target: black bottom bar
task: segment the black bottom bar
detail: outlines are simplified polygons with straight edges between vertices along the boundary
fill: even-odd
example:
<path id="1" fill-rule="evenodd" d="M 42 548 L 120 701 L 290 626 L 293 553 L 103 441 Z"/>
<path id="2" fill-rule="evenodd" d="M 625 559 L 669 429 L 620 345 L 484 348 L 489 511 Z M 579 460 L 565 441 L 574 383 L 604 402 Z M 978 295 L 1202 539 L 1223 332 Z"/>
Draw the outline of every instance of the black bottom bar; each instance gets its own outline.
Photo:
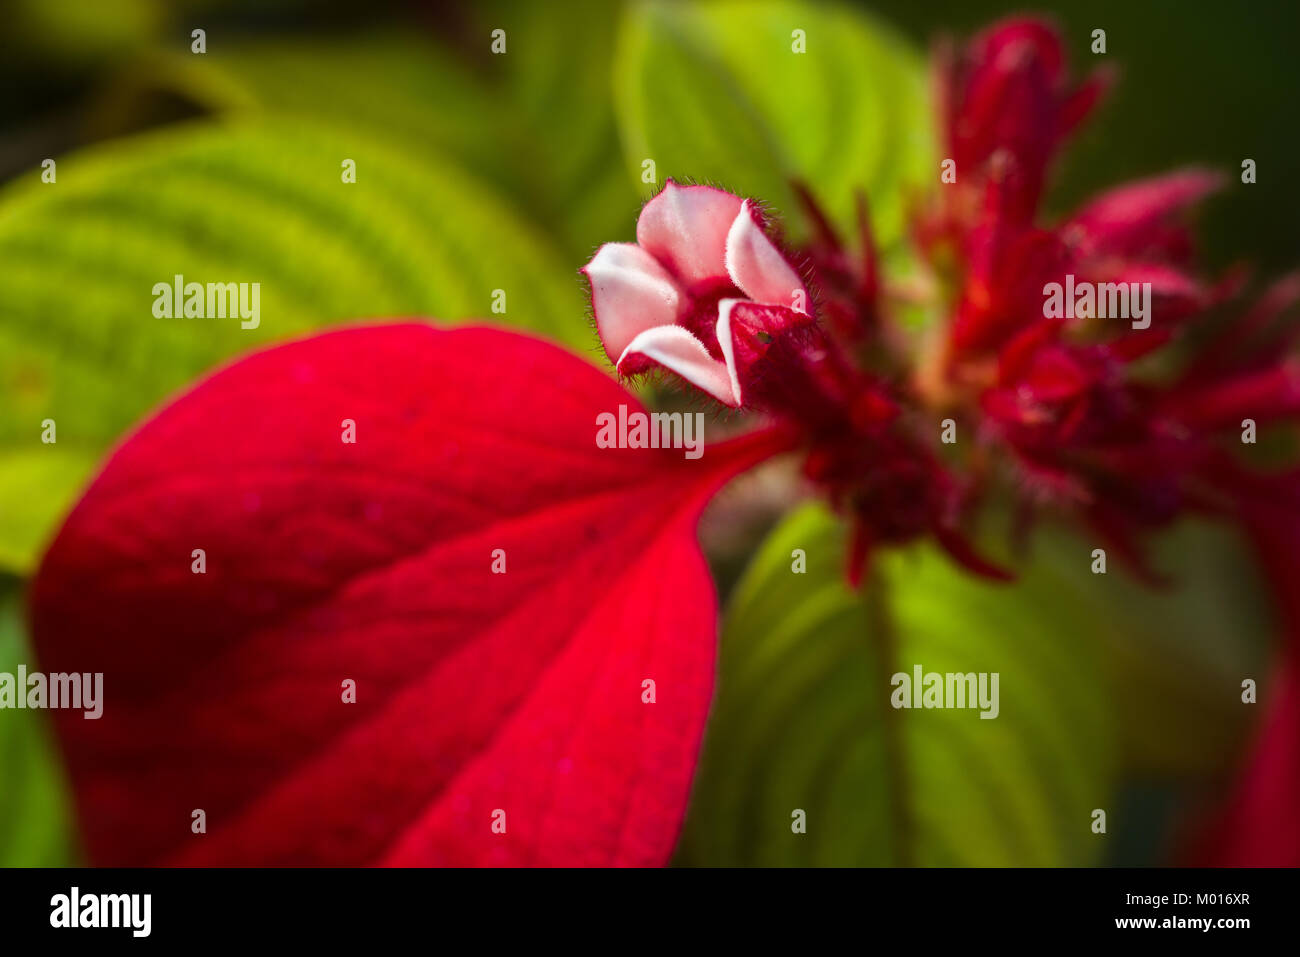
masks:
<path id="1" fill-rule="evenodd" d="M 713 937 L 734 944 L 738 938 L 819 940 L 842 933 L 863 944 L 887 931 L 913 933 L 917 942 L 1131 938 L 1137 942 L 1204 940 L 1230 946 L 1253 935 L 1285 932 L 1294 908 L 1295 873 L 1289 870 L 1032 870 L 767 871 L 677 870 L 621 872 L 286 870 L 18 870 L 0 872 L 0 925 L 5 942 L 73 940 L 94 946 L 112 941 L 137 946 L 277 940 L 329 946 L 415 936 L 438 948 L 460 940 L 497 944 L 516 934 L 533 943 L 616 945 L 617 940 L 701 941 Z"/>

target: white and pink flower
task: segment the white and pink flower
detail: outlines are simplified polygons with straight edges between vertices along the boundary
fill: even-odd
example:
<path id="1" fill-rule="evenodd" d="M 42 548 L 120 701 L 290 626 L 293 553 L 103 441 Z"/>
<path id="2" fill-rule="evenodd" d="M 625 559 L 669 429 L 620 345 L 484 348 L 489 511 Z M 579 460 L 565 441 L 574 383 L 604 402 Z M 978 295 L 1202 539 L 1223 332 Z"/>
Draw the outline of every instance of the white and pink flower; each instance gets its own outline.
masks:
<path id="1" fill-rule="evenodd" d="M 774 333 L 808 320 L 808 293 L 796 270 L 764 232 L 762 216 L 751 201 L 706 185 L 679 185 L 668 179 L 663 190 L 645 205 L 637 222 L 636 243 L 606 243 L 582 271 L 590 282 L 594 313 L 601 341 L 621 375 L 637 374 L 659 364 L 728 405 L 737 408 L 743 403 L 743 369 L 737 362 L 733 323 L 741 322 Z"/>

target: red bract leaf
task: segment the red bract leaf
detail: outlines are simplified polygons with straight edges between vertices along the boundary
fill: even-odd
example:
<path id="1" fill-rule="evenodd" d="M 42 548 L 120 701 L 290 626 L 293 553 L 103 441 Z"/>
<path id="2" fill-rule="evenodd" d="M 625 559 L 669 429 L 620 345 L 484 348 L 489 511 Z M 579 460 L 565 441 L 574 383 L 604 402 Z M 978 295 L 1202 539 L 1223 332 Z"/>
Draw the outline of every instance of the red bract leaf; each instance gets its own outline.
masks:
<path id="1" fill-rule="evenodd" d="M 596 415 L 641 408 L 619 385 L 581 361 L 540 341 L 500 331 L 401 324 L 340 331 L 256 354 L 218 373 L 164 409 L 118 450 L 68 520 L 44 561 L 31 596 L 36 649 L 46 671 L 104 672 L 103 718 L 57 712 L 89 854 L 97 864 L 425 864 L 650 865 L 667 861 L 681 821 L 712 687 L 716 634 L 716 596 L 693 531 L 704 501 L 727 477 L 774 449 L 765 437 L 710 446 L 694 461 L 680 449 L 600 449 Z M 194 549 L 206 551 L 206 574 L 192 573 Z M 207 834 L 190 831 L 196 809 L 206 814 Z M 343 681 L 356 681 L 356 703 L 343 703 Z M 356 443 L 341 441 L 346 419 L 355 421 Z M 656 703 L 642 703 L 646 679 L 655 681 Z M 495 549 L 503 549 L 506 573 L 493 573 Z M 491 828 L 497 810 L 505 811 L 505 834 Z"/>

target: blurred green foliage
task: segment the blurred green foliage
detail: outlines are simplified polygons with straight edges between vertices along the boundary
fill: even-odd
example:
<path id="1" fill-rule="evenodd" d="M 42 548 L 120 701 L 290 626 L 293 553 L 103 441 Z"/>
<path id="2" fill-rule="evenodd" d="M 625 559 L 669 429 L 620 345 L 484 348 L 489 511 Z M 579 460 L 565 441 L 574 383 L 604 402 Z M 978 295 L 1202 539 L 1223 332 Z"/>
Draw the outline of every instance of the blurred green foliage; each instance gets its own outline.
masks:
<path id="1" fill-rule="evenodd" d="M 844 582 L 844 525 L 817 505 L 791 516 L 768 540 L 735 593 L 725 619 L 718 696 L 680 854 L 683 863 L 839 865 L 1039 865 L 1091 863 L 1105 846 L 1089 832 L 1090 809 L 1110 806 L 1118 760 L 1113 721 L 1089 620 L 1073 614 L 1045 615 L 1067 607 L 1061 581 L 1035 575 L 1013 588 L 980 582 L 928 548 L 893 555 L 877 564 L 871 584 L 856 594 Z M 977 710 L 895 710 L 889 705 L 892 673 L 911 674 L 917 663 L 927 672 L 998 672 L 1000 712 L 994 720 L 981 719 Z M 795 807 L 807 813 L 807 834 L 791 832 Z M 807 572 L 792 573 L 793 550 L 806 552 Z"/>
<path id="2" fill-rule="evenodd" d="M 862 189 L 869 196 L 878 239 L 888 245 L 901 235 L 905 202 L 932 181 L 936 163 L 923 59 L 888 29 L 847 7 L 790 2 L 754 3 L 728 0 L 695 6 L 653 1 L 632 7 L 620 36 L 613 83 L 630 175 L 639 180 L 645 159 L 654 160 L 658 176 L 713 182 L 739 194 L 760 197 L 785 216 L 796 233 L 802 226 L 790 182 L 798 178 L 811 186 L 821 202 L 847 232 L 852 230 L 855 192 Z M 793 54 L 795 43 L 811 44 L 812 53 Z"/>
<path id="3" fill-rule="evenodd" d="M 1225 636 L 1268 634 L 1264 598 L 1242 546 L 1220 529 L 1190 524 L 1161 540 L 1157 561 L 1184 554 L 1179 587 L 1164 593 L 1145 590 L 1120 574 L 1092 575 L 1089 544 L 1058 529 L 1044 529 L 1012 585 L 976 579 L 928 545 L 877 557 L 871 581 L 856 593 L 844 583 L 845 526 L 820 506 L 806 506 L 786 519 L 767 540 L 735 590 L 724 618 L 718 691 L 678 862 L 687 865 L 1079 865 L 1102 862 L 1124 852 L 1091 830 L 1093 808 L 1106 810 L 1108 832 L 1133 825 L 1118 815 L 1122 775 L 1205 777 L 1232 760 L 1246 730 L 1238 679 L 1265 664 L 1265 648 L 1224 641 Z M 895 710 L 889 706 L 890 676 L 917 666 L 928 672 L 999 672 L 1001 713 L 992 721 L 973 710 Z M 793 833 L 791 813 L 797 807 L 807 814 L 807 834 Z M 802 550 L 807 571 L 794 572 L 795 551 Z"/>
<path id="4" fill-rule="evenodd" d="M 25 710 L 0 712 L 0 867 L 25 866 L 62 866 L 73 862 L 74 851 L 66 787 L 45 712 Z M 21 628 L 19 583 L 0 575 L 0 672 L 14 674 L 19 663 L 35 668 Z"/>
<path id="5" fill-rule="evenodd" d="M 658 176 L 711 182 L 765 199 L 794 236 L 805 231 L 788 180 L 807 179 L 842 227 L 850 221 L 854 189 L 868 192 L 875 228 L 901 264 L 904 214 L 913 194 L 938 182 L 924 45 L 942 30 L 964 35 L 1012 9 L 1002 4 L 948 0 L 851 5 L 794 0 L 543 4 L 494 0 L 462 6 L 340 0 L 11 0 L 0 47 L 0 413 L 0 568 L 27 576 L 60 517 L 111 445 L 169 394 L 244 350 L 347 320 L 422 315 L 452 322 L 478 316 L 540 332 L 596 357 L 577 270 L 600 242 L 632 238 L 648 158 Z M 1242 674 L 1260 674 L 1270 625 L 1256 577 L 1237 542 L 1195 526 L 1166 537 L 1158 560 L 1180 583 L 1160 596 L 1122 576 L 1088 574 L 1085 544 L 1057 533 L 1042 538 L 1022 584 L 1000 588 L 971 579 L 928 550 L 882 557 L 872 587 L 857 595 L 842 585 L 842 526 L 814 508 L 789 517 L 758 554 L 729 602 L 716 707 L 678 860 L 690 864 L 1149 862 L 1160 853 L 1171 810 L 1230 768 L 1247 724 L 1237 697 Z M 1260 163 L 1257 186 L 1234 185 L 1212 208 L 1205 235 L 1214 261 L 1253 260 L 1272 270 L 1295 265 L 1298 156 L 1292 113 L 1294 4 L 1259 4 L 1240 14 L 1183 2 L 1039 4 L 1063 22 L 1074 65 L 1090 66 L 1089 31 L 1102 26 L 1122 82 L 1059 169 L 1051 204 L 1063 211 L 1098 189 L 1189 161 L 1235 171 L 1246 155 Z M 63 786 L 42 714 L 0 713 L 0 864 L 60 863 L 73 855 Z M 1000 671 L 1004 714 L 993 722 L 966 711 L 892 712 L 887 677 L 918 662 L 930 671 Z M 154 319 L 151 287 L 181 272 L 189 280 L 261 282 L 262 327 L 243 331 L 236 320 Z M 1133 783 L 1170 789 L 1155 817 L 1115 822 L 1108 841 L 1089 832 L 1092 807 L 1124 808 Z M 5 577 L 0 595 L 0 671 L 33 659 L 21 632 L 18 579 Z M 58 159 L 57 186 L 39 182 L 44 157 Z M 808 573 L 790 575 L 790 550 L 807 551 Z M 58 421 L 58 445 L 40 443 L 42 419 Z M 790 811 L 807 810 L 808 834 L 791 835 Z M 190 53 L 191 28 L 207 30 L 208 53 Z M 490 30 L 506 30 L 508 54 L 490 54 Z M 490 315 L 491 290 L 507 290 L 507 314 Z M 340 182 L 342 159 L 357 161 L 357 183 Z M 808 54 L 792 55 L 793 30 L 804 30 Z"/>

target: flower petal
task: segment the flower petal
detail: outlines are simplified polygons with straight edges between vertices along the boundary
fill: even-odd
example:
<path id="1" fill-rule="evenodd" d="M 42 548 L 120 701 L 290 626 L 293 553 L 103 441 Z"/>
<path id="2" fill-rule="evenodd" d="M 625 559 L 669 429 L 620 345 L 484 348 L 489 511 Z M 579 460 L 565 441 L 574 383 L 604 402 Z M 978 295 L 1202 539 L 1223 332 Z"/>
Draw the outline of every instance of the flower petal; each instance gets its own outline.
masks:
<path id="1" fill-rule="evenodd" d="M 795 417 L 804 427 L 816 430 L 842 428 L 849 395 L 855 394 L 862 383 L 856 382 L 846 391 L 832 346 L 811 316 L 782 306 L 739 299 L 723 299 L 719 304 L 719 317 L 716 328 L 717 338 L 736 392 L 749 408 Z"/>
<path id="2" fill-rule="evenodd" d="M 727 277 L 726 246 L 728 231 L 741 208 L 741 198 L 712 187 L 695 185 L 681 186 L 668 179 L 663 190 L 649 201 L 640 214 L 636 231 L 638 244 L 655 257 L 681 281 L 689 285 L 706 280 Z"/>
<path id="3" fill-rule="evenodd" d="M 1099 100 L 1109 81 L 1105 74 L 1096 74 L 1076 88 L 1069 81 L 1061 38 L 1048 22 L 1034 18 L 1014 17 L 991 26 L 976 37 L 954 61 L 944 65 L 942 97 L 947 144 L 958 170 L 966 169 L 966 182 L 977 182 L 981 176 L 1003 181 L 1003 213 L 1013 222 L 1022 226 L 1031 222 L 1041 194 L 1049 164 L 1065 135 L 1075 128 Z"/>
<path id="4" fill-rule="evenodd" d="M 1142 255 L 1165 239 L 1162 227 L 1224 184 L 1224 178 L 1219 172 L 1200 169 L 1188 169 L 1127 184 L 1104 193 L 1078 212 L 1067 224 L 1066 229 L 1073 229 L 1078 237 L 1075 241 L 1084 253 L 1130 256 Z"/>
<path id="5" fill-rule="evenodd" d="M 807 292 L 797 273 L 764 232 L 758 220 L 757 212 L 747 199 L 731 226 L 726 239 L 726 267 L 732 281 L 748 296 L 757 302 L 786 306 L 805 313 L 809 310 Z"/>
<path id="6" fill-rule="evenodd" d="M 675 324 L 683 304 L 681 293 L 672 278 L 653 256 L 637 245 L 626 243 L 607 243 L 600 247 L 593 259 L 581 270 L 590 283 L 594 315 L 601 340 L 611 361 L 615 361 L 638 334 L 652 327 Z"/>
<path id="7" fill-rule="evenodd" d="M 656 362 L 713 396 L 728 406 L 737 407 L 741 404 L 741 394 L 732 369 L 725 363 L 711 357 L 702 343 L 685 328 L 678 326 L 659 326 L 642 332 L 627 348 L 618 361 L 620 372 L 629 360 L 640 357 Z M 722 346 L 725 355 L 729 348 L 729 339 Z"/>

